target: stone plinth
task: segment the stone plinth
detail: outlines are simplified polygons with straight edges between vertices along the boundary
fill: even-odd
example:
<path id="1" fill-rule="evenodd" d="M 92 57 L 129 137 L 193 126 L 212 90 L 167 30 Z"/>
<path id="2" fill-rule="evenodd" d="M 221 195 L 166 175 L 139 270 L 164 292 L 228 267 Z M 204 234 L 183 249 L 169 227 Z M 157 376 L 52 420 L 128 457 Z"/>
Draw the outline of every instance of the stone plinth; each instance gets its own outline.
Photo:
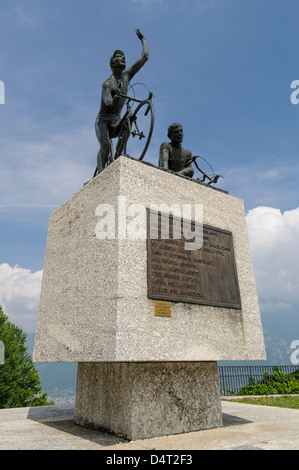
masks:
<path id="1" fill-rule="evenodd" d="M 53 213 L 50 218 L 34 352 L 34 362 L 78 362 L 76 409 L 76 423 L 109 431 L 131 440 L 221 426 L 220 397 L 216 360 L 265 360 L 264 343 L 243 204 L 241 200 L 222 192 L 126 157 L 120 157 Z M 176 206 L 173 214 L 176 218 L 182 214 L 175 213 L 183 204 L 203 206 L 203 224 L 232 234 L 234 258 L 239 294 L 237 307 L 171 301 L 167 309 L 169 316 L 155 315 L 155 300 L 148 295 L 148 257 L 146 233 L 146 209 L 156 207 L 170 208 Z M 140 238 L 133 239 L 137 221 L 145 229 L 137 231 Z"/>
<path id="2" fill-rule="evenodd" d="M 224 193 L 159 169 L 125 157 L 120 157 L 53 213 L 50 218 L 37 327 L 34 357 L 35 362 L 119 362 L 259 360 L 265 359 L 264 343 L 244 211 L 243 201 Z M 238 281 L 241 301 L 241 309 L 228 308 L 177 302 L 171 302 L 171 317 L 154 316 L 154 300 L 147 297 L 147 239 L 124 239 L 124 219 L 129 224 L 133 219 L 132 204 L 138 203 L 147 208 L 153 204 L 162 205 L 203 204 L 203 222 L 208 225 L 232 232 Z M 102 220 L 97 209 L 105 204 L 115 212 L 115 239 L 99 239 L 96 235 L 96 224 Z"/>
<path id="3" fill-rule="evenodd" d="M 83 426 L 112 433 L 130 440 L 134 440 L 187 432 L 222 426 L 222 419 L 217 366 L 216 362 L 189 363 L 173 362 L 157 362 L 155 363 L 79 363 L 75 413 L 75 422 Z"/>

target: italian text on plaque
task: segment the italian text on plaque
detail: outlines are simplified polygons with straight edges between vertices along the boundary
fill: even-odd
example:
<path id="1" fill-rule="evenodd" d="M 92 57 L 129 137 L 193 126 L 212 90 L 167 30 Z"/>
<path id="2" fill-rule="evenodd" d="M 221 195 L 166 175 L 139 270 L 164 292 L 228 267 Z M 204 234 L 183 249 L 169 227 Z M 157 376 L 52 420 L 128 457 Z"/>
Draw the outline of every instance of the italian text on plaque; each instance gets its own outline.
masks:
<path id="1" fill-rule="evenodd" d="M 152 217 L 153 211 L 147 210 L 147 216 L 148 270 L 148 297 L 152 299 L 191 303 L 240 309 L 241 305 L 235 258 L 234 254 L 232 233 L 228 231 L 202 224 L 202 245 L 200 249 L 187 250 L 183 227 L 189 223 L 195 230 L 195 223 L 184 219 L 166 214 L 157 213 Z"/>

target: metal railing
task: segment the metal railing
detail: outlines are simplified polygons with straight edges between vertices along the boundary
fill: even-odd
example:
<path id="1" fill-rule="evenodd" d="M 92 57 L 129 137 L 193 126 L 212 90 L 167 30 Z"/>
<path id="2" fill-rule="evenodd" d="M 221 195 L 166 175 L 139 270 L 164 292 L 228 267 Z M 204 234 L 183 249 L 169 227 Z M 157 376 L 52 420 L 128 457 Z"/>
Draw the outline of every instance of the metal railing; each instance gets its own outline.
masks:
<path id="1" fill-rule="evenodd" d="M 299 369 L 299 366 L 283 365 L 278 365 L 276 366 L 218 366 L 218 370 L 220 387 L 221 395 L 227 396 L 233 393 L 238 393 L 242 387 L 249 385 L 249 378 L 253 378 L 257 382 L 263 379 L 266 371 L 272 376 L 274 369 L 278 367 L 283 374 L 287 374 Z"/>

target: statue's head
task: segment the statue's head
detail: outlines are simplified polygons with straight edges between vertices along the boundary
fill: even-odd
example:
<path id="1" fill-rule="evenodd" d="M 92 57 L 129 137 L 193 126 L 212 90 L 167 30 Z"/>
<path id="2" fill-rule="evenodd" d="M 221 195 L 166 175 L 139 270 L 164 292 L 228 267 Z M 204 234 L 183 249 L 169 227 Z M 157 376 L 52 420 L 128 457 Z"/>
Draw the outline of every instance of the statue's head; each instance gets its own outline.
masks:
<path id="1" fill-rule="evenodd" d="M 126 62 L 124 53 L 120 50 L 116 50 L 113 54 L 110 60 L 110 66 L 113 72 L 114 68 L 118 68 L 122 70 L 124 70 L 126 66 Z"/>
<path id="2" fill-rule="evenodd" d="M 168 134 L 167 132 L 168 137 L 171 141 L 178 142 L 182 142 L 183 140 L 183 129 L 181 124 L 177 122 L 176 123 L 172 123 L 168 128 Z"/>

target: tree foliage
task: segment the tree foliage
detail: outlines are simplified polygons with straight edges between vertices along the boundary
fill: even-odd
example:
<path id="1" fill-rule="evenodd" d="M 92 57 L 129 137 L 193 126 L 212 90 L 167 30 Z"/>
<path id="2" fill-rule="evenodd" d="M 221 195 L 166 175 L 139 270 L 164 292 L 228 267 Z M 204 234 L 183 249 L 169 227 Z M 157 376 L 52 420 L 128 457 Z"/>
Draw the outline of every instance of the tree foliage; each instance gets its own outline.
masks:
<path id="1" fill-rule="evenodd" d="M 4 364 L 0 364 L 0 408 L 10 408 L 47 405 L 47 393 L 41 393 L 42 390 L 40 378 L 25 345 L 26 335 L 21 328 L 8 321 L 8 317 L 4 313 L 0 305 L 0 340 L 4 345 Z"/>

